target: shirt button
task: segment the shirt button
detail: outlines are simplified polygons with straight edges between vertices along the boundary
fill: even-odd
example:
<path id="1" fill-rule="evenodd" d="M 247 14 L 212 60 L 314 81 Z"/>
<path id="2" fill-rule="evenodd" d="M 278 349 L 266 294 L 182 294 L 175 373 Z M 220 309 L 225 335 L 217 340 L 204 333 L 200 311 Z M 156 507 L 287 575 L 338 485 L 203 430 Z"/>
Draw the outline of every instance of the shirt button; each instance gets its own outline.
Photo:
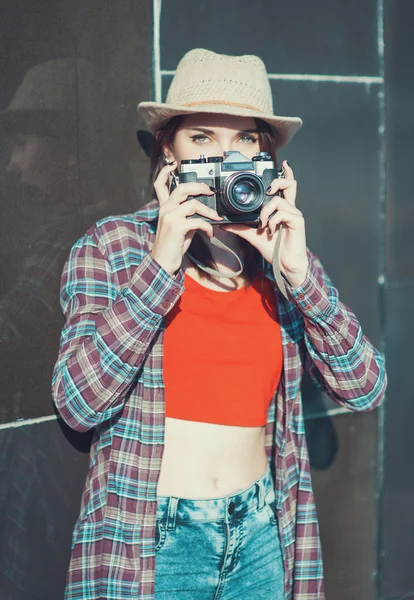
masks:
<path id="1" fill-rule="evenodd" d="M 162 302 L 161 307 L 165 309 L 168 309 L 170 307 L 170 303 L 165 301 L 166 302 Z"/>
<path id="2" fill-rule="evenodd" d="M 290 349 L 294 347 L 294 343 L 292 342 L 288 342 L 288 348 L 290 348 Z"/>
<path id="3" fill-rule="evenodd" d="M 300 301 L 304 300 L 304 296 L 305 298 L 304 294 L 299 294 L 298 298 Z"/>
<path id="4" fill-rule="evenodd" d="M 309 311 L 313 308 L 312 305 L 308 304 L 310 305 L 305 306 L 305 310 L 308 311 Z"/>
<path id="5" fill-rule="evenodd" d="M 229 514 L 233 514 L 234 512 L 235 506 L 233 501 L 231 501 L 228 507 L 228 512 Z"/>

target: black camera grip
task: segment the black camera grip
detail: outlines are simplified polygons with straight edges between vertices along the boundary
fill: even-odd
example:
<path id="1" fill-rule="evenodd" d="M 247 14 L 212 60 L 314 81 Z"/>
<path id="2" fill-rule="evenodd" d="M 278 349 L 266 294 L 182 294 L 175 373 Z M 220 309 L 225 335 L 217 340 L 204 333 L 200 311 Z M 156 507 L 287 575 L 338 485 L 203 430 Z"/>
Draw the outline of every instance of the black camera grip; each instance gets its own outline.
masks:
<path id="1" fill-rule="evenodd" d="M 182 183 L 190 183 L 197 182 L 198 180 L 197 173 L 195 172 L 185 172 L 179 174 L 179 182 Z"/>
<path id="2" fill-rule="evenodd" d="M 265 189 L 267 189 L 271 184 L 273 180 L 278 178 L 278 173 L 277 169 L 265 169 L 262 174 L 262 179 Z"/>

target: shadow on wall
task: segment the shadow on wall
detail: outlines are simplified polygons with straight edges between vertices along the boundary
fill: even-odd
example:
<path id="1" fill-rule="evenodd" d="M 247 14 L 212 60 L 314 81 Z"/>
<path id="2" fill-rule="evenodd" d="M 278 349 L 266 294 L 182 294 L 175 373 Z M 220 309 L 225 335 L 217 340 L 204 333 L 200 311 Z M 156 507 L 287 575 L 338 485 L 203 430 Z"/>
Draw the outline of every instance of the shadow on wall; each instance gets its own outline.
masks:
<path id="1" fill-rule="evenodd" d="M 55 59 L 36 65 L 27 72 L 6 110 L 0 113 L 1 142 L 4 150 L 0 159 L 0 195 L 1 209 L 0 230 L 0 359 L 7 376 L 4 386 L 8 402 L 0 406 L 0 421 L 13 421 L 20 418 L 35 417 L 53 413 L 50 397 L 50 382 L 62 321 L 59 297 L 60 278 L 64 262 L 73 243 L 97 220 L 112 213 L 120 178 L 118 171 L 121 142 L 111 135 L 111 144 L 101 143 L 107 134 L 103 116 L 113 111 L 103 75 L 98 67 L 86 61 L 71 59 Z"/>
<path id="2" fill-rule="evenodd" d="M 334 461 L 339 449 L 338 438 L 334 426 L 333 421 L 329 415 L 323 393 L 314 385 L 309 377 L 305 373 L 302 383 L 302 394 L 305 418 L 305 430 L 311 468 L 317 470 L 328 470 Z"/>
<path id="3" fill-rule="evenodd" d="M 49 598 L 63 598 L 66 572 L 69 561 L 72 530 L 79 511 L 81 488 L 86 472 L 91 435 L 74 433 L 64 423 L 54 421 L 33 425 L 0 430 L 0 479 L 3 483 L 0 488 L 0 587 L 2 600 L 45 600 Z"/>

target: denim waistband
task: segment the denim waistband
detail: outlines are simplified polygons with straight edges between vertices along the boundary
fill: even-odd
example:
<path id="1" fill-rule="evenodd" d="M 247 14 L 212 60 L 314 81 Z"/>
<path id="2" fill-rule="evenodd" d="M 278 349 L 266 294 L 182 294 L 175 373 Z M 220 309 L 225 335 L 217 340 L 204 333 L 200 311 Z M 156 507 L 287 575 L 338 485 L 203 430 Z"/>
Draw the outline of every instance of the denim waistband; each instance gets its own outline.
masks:
<path id="1" fill-rule="evenodd" d="M 202 499 L 191 499 L 158 495 L 157 518 L 179 519 L 183 521 L 191 520 L 206 521 L 228 520 L 229 515 L 238 518 L 255 509 L 261 510 L 265 503 L 273 502 L 275 498 L 273 481 L 269 465 L 268 464 L 263 474 L 248 487 L 231 494 L 214 498 Z"/>

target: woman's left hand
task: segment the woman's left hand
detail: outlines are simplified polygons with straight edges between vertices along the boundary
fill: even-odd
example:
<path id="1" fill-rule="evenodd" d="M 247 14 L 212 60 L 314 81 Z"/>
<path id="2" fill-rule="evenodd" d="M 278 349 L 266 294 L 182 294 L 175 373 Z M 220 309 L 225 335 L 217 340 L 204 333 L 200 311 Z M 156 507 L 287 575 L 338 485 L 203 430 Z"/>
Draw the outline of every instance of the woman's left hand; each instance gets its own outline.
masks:
<path id="1" fill-rule="evenodd" d="M 281 272 L 293 287 L 300 286 L 305 279 L 308 267 L 308 261 L 306 247 L 305 222 L 302 214 L 296 207 L 297 184 L 292 170 L 285 160 L 283 166 L 285 170 L 285 178 L 273 180 L 267 194 L 272 196 L 281 189 L 284 197 L 276 196 L 262 208 L 260 215 L 261 227 L 257 229 L 246 225 L 236 224 L 221 225 L 220 228 L 236 234 L 250 242 L 261 253 L 265 260 L 271 264 L 275 242 L 274 234 L 278 224 L 283 223 L 279 260 Z"/>

